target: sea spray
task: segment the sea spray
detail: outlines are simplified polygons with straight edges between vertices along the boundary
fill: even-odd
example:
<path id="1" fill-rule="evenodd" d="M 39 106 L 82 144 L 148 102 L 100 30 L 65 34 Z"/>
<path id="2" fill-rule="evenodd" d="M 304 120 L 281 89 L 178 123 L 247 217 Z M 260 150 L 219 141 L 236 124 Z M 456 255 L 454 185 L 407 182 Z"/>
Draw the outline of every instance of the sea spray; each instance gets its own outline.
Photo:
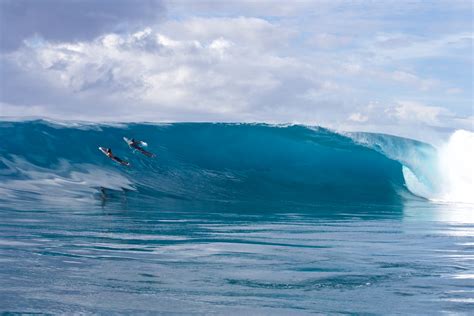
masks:
<path id="1" fill-rule="evenodd" d="M 438 165 L 440 177 L 440 194 L 434 198 L 439 201 L 452 202 L 474 203 L 474 133 L 463 130 L 458 130 L 452 134 L 447 143 L 441 146 L 439 150 L 439 165 Z"/>

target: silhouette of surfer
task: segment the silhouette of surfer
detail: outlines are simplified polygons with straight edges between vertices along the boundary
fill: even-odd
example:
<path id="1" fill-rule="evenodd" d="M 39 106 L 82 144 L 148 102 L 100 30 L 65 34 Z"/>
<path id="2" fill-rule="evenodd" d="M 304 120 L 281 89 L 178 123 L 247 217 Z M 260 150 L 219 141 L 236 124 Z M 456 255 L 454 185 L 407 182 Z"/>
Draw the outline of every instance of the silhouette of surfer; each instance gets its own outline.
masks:
<path id="1" fill-rule="evenodd" d="M 115 161 L 123 165 L 128 166 L 129 164 L 129 163 L 125 161 L 114 155 L 113 154 L 111 149 L 110 148 L 106 148 L 104 153 L 110 158 Z"/>
<path id="2" fill-rule="evenodd" d="M 145 150 L 140 146 L 142 142 L 140 141 L 138 141 L 133 138 L 132 138 L 129 143 L 128 143 L 130 147 L 136 150 L 140 151 L 140 152 L 148 157 L 152 157 L 156 156 L 154 154 L 150 152 Z"/>

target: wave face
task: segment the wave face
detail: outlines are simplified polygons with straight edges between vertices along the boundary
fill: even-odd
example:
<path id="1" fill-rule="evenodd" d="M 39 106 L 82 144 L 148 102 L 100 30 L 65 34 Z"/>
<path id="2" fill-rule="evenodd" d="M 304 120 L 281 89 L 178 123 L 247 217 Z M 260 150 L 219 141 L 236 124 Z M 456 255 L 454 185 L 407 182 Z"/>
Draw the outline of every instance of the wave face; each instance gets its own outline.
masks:
<path id="1" fill-rule="evenodd" d="M 274 126 L 254 124 L 219 124 L 205 123 L 96 125 L 92 124 L 61 124 L 44 121 L 0 122 L 0 135 L 2 139 L 0 150 L 0 202 L 18 208 L 37 207 L 41 205 L 65 207 L 88 205 L 93 201 L 122 201 L 125 195 L 128 204 L 134 202 L 174 209 L 207 208 L 213 205 L 257 207 L 306 207 L 326 203 L 360 203 L 399 204 L 415 195 L 432 198 L 441 192 L 437 181 L 439 160 L 437 150 L 428 144 L 387 135 L 360 133 L 339 134 L 323 128 L 311 128 L 300 126 Z M 150 159 L 138 153 L 133 153 L 122 140 L 124 136 L 145 140 L 149 145 L 147 149 L 157 154 L 156 158 Z M 97 150 L 98 146 L 110 147 L 116 155 L 131 162 L 130 168 L 117 165 Z"/>

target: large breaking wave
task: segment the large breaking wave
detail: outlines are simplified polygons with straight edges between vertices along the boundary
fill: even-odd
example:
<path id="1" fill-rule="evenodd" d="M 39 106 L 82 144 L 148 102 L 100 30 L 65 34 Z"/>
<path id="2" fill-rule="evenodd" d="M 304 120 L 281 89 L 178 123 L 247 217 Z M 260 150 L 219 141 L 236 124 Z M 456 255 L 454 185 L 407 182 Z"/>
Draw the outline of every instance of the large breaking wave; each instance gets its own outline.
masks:
<path id="1" fill-rule="evenodd" d="M 418 141 L 381 134 L 361 133 L 337 133 L 320 127 L 288 126 L 273 126 L 261 124 L 219 124 L 205 123 L 151 124 L 60 124 L 41 121 L 0 122 L 0 203 L 20 209 L 44 205 L 66 207 L 86 205 L 107 199 L 123 199 L 122 193 L 127 199 L 169 208 L 193 207 L 206 207 L 210 205 L 277 205 L 281 207 L 304 207 L 326 203 L 364 203 L 395 204 L 416 196 L 428 199 L 471 203 L 473 134 L 465 131 L 457 131 L 446 146 L 440 149 Z M 123 135 L 145 140 L 149 143 L 148 149 L 158 155 L 154 160 L 131 152 L 122 139 Z M 111 147 L 117 155 L 130 161 L 132 167 L 126 168 L 115 164 L 97 150 L 98 146 Z"/>

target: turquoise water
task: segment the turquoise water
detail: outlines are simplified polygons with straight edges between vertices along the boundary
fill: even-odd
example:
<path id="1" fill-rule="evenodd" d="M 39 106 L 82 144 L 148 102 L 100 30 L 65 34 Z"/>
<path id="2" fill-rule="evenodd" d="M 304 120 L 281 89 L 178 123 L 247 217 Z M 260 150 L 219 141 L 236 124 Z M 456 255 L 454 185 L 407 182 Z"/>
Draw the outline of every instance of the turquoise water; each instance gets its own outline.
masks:
<path id="1" fill-rule="evenodd" d="M 64 125 L 42 121 L 0 123 L 0 133 L 3 143 L 0 149 L 0 292 L 0 311 L 42 313 L 138 313 L 298 315 L 315 313 L 418 314 L 468 314 L 474 306 L 474 217 L 471 205 L 433 203 L 412 193 L 404 176 L 403 167 L 410 169 L 427 188 L 437 189 L 430 171 L 436 151 L 428 144 L 381 134 L 338 134 L 322 128 L 235 124 L 176 124 Z M 148 141 L 147 149 L 157 154 L 154 160 L 132 152 L 122 140 L 123 135 Z M 115 154 L 131 163 L 131 168 L 116 165 L 97 150 L 98 146 L 111 147 Z"/>

